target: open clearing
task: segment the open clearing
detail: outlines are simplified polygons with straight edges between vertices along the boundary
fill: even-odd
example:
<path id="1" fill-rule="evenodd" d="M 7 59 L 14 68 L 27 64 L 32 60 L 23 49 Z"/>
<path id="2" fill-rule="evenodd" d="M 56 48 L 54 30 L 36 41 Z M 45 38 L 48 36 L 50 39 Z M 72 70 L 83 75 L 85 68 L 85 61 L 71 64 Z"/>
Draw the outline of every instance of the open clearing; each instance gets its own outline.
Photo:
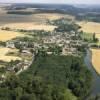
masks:
<path id="1" fill-rule="evenodd" d="M 92 62 L 93 66 L 98 74 L 100 75 L 100 49 L 91 49 L 92 53 Z"/>
<path id="2" fill-rule="evenodd" d="M 0 30 L 0 41 L 3 41 L 4 42 L 12 39 L 20 36 L 23 36 L 23 34 L 16 32 L 10 31 Z"/>
<path id="3" fill-rule="evenodd" d="M 57 26 L 49 25 L 44 25 L 40 24 L 28 23 L 14 23 L 10 24 L 7 24 L 2 27 L 8 27 L 12 29 L 17 29 L 30 30 L 40 30 L 51 31 L 55 29 L 56 27 Z"/>
<path id="4" fill-rule="evenodd" d="M 39 14 L 32 15 L 35 17 L 35 16 L 40 19 L 51 20 L 56 20 L 62 18 L 74 19 L 74 17 L 70 15 L 64 14 L 52 13 L 43 13 Z"/>
<path id="5" fill-rule="evenodd" d="M 0 48 L 0 60 L 7 62 L 10 62 L 12 60 L 21 60 L 21 58 L 20 57 L 10 56 L 6 56 L 7 53 L 13 50 L 9 48 L 2 48 L 4 47 Z"/>

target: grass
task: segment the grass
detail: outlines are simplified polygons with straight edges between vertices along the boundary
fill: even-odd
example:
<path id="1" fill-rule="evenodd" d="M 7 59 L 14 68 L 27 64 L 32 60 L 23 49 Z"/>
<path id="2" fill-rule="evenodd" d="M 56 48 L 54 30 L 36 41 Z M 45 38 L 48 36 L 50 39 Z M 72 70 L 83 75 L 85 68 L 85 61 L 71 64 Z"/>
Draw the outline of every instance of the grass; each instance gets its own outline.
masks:
<path id="1" fill-rule="evenodd" d="M 92 41 L 93 39 L 93 34 L 91 34 L 84 32 L 81 36 L 83 37 L 81 38 L 88 40 L 88 41 Z"/>

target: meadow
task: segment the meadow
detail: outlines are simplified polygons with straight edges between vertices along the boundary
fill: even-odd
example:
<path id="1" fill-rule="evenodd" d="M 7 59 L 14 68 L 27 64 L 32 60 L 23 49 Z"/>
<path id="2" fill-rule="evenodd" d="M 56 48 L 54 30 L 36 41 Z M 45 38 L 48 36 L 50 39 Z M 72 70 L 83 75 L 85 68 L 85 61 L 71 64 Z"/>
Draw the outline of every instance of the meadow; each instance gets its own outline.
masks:
<path id="1" fill-rule="evenodd" d="M 83 32 L 83 34 L 81 34 L 81 37 L 85 40 L 89 41 L 89 42 L 93 41 L 93 34 L 88 34 L 90 33 Z"/>

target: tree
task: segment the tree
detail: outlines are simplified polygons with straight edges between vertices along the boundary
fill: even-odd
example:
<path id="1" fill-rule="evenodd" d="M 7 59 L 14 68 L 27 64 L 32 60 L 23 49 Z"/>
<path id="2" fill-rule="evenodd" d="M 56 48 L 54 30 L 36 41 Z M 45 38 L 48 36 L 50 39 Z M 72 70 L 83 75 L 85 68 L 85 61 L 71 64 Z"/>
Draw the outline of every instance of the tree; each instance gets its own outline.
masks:
<path id="1" fill-rule="evenodd" d="M 96 35 L 94 32 L 93 37 L 93 42 L 98 42 L 98 38 L 97 40 Z"/>
<path id="2" fill-rule="evenodd" d="M 9 89 L 13 89 L 18 87 L 20 83 L 20 81 L 19 77 L 15 75 L 13 73 L 9 75 L 8 76 L 5 82 L 7 88 L 8 87 Z"/>
<path id="3" fill-rule="evenodd" d="M 21 100 L 37 100 L 34 94 L 28 94 L 26 93 L 23 95 L 22 96 L 20 99 Z"/>

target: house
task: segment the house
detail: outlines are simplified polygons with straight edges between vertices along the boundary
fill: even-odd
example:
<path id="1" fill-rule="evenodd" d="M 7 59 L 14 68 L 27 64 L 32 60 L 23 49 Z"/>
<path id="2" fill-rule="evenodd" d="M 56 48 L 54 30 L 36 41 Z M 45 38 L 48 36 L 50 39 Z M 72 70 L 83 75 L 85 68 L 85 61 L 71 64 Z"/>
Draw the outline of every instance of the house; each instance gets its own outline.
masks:
<path id="1" fill-rule="evenodd" d="M 50 55 L 54 52 L 47 52 L 48 55 Z"/>
<path id="2" fill-rule="evenodd" d="M 15 48 L 15 46 L 14 42 L 10 41 L 6 42 L 6 47 L 9 48 Z"/>
<path id="3" fill-rule="evenodd" d="M 22 50 L 23 55 L 24 54 L 26 54 L 30 55 L 32 53 L 28 50 Z"/>
<path id="4" fill-rule="evenodd" d="M 1 84 L 4 80 L 6 78 L 4 74 L 0 76 L 0 82 Z"/>

